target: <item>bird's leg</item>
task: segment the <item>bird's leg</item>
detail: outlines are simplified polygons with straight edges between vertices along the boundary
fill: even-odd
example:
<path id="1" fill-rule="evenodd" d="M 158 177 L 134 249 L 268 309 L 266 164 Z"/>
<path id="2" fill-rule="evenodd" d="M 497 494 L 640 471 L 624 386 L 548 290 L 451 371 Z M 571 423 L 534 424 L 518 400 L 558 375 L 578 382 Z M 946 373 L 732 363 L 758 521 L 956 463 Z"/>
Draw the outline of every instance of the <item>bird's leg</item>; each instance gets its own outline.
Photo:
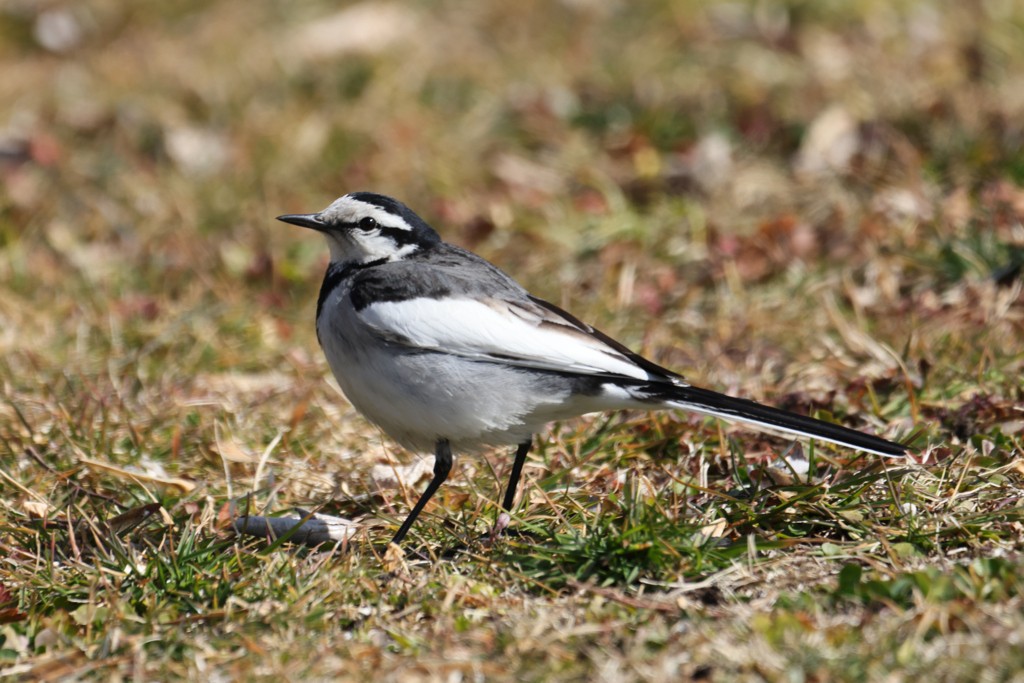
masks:
<path id="1" fill-rule="evenodd" d="M 502 506 L 505 511 L 511 511 L 514 501 L 517 488 L 526 458 L 532 446 L 532 439 L 522 443 L 518 446 L 511 474 L 509 480 Z"/>
<path id="2" fill-rule="evenodd" d="M 437 442 L 435 449 L 435 461 L 432 479 L 408 516 L 393 538 L 391 542 L 395 544 L 400 544 L 422 510 L 448 476 L 452 466 L 452 452 L 448 439 L 442 439 Z"/>
<path id="3" fill-rule="evenodd" d="M 518 446 L 511 474 L 502 505 L 504 511 L 497 515 L 494 525 L 490 531 L 489 536 L 491 545 L 499 537 L 504 529 L 510 524 L 511 520 L 509 513 L 513 506 L 516 492 L 526 458 L 532 446 L 532 439 L 522 443 Z"/>

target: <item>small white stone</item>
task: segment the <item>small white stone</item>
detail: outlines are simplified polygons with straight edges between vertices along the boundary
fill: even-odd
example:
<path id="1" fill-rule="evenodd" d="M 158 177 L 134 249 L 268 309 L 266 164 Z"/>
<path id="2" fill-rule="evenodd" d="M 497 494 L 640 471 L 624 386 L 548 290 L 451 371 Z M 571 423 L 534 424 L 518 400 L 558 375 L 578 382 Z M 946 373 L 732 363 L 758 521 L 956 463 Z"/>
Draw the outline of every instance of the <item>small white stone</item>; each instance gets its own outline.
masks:
<path id="1" fill-rule="evenodd" d="M 67 52 L 79 45 L 83 37 L 83 31 L 78 21 L 72 13 L 65 9 L 54 9 L 39 13 L 33 28 L 33 33 L 36 40 L 42 47 L 52 52 L 59 53 Z"/>

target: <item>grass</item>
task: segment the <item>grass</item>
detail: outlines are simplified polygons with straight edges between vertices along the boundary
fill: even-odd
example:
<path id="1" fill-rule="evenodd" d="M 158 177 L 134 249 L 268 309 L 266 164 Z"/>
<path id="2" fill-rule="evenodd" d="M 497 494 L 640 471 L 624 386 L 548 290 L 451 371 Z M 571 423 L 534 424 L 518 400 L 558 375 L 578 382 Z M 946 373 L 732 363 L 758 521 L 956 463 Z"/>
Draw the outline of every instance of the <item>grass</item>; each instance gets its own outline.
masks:
<path id="1" fill-rule="evenodd" d="M 415 3 L 357 6 L 326 34 L 315 29 L 337 6 L 224 0 L 208 4 L 155 2 L 131 9 L 103 1 L 50 10 L 18 6 L 0 8 L 0 379 L 0 673 L 11 680 L 233 678 L 432 680 L 1014 680 L 1022 677 L 1021 554 L 1024 411 L 1021 251 L 1024 245 L 1020 89 L 1024 16 L 1013 3 L 524 3 Z M 527 287 L 697 383 L 912 443 L 918 457 L 886 462 L 813 443 L 787 455 L 788 442 L 682 413 L 596 415 L 551 426 L 529 458 L 511 529 L 495 543 L 488 537 L 511 463 L 503 450 L 458 459 L 452 477 L 412 531 L 404 559 L 383 547 L 424 482 L 395 481 L 411 461 L 345 403 L 317 347 L 311 318 L 327 255 L 320 241 L 271 220 L 281 213 L 314 210 L 355 189 L 398 196 L 452 240 L 494 261 Z M 356 520 L 359 533 L 336 548 L 312 548 L 230 532 L 232 510 L 282 516 L 299 507 Z M 791 466 L 806 454 L 808 475 Z"/>

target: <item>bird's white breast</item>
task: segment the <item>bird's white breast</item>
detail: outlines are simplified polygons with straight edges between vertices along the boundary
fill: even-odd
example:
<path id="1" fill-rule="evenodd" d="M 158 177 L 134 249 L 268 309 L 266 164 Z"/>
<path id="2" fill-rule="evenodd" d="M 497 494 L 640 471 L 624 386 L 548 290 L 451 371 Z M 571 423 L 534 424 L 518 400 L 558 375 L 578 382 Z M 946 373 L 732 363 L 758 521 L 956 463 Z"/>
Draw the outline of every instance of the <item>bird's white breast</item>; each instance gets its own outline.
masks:
<path id="1" fill-rule="evenodd" d="M 485 445 L 506 445 L 526 441 L 548 421 L 581 412 L 566 404 L 571 392 L 560 380 L 499 363 L 476 361 L 449 354 L 413 348 L 385 339 L 364 323 L 352 305 L 347 284 L 342 284 L 326 298 L 317 326 L 325 356 L 343 392 L 356 409 L 406 449 L 423 452 L 432 451 L 438 439 L 448 439 L 455 451 L 475 450 Z"/>

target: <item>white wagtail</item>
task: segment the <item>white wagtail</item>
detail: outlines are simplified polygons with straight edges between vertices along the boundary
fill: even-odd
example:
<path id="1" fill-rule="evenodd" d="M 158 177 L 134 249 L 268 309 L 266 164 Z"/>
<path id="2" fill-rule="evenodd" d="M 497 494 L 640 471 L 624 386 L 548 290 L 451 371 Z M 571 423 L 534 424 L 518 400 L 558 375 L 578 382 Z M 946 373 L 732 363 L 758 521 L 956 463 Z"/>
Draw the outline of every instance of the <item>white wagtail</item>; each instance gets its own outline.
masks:
<path id="1" fill-rule="evenodd" d="M 281 215 L 278 220 L 323 232 L 330 250 L 330 262 L 318 297 L 316 321 L 317 337 L 338 383 L 354 407 L 407 450 L 435 452 L 433 478 L 392 540 L 400 544 L 421 511 L 450 473 L 453 451 L 479 450 L 482 446 L 519 445 L 502 507 L 509 512 L 533 436 L 544 424 L 593 412 L 627 409 L 680 409 L 755 426 L 761 430 L 817 439 L 885 456 L 903 456 L 908 448 L 873 435 L 690 385 L 679 375 L 648 360 L 561 309 L 532 295 L 489 261 L 442 240 L 436 231 L 400 201 L 378 194 L 362 192 L 345 195 L 317 214 Z"/>

